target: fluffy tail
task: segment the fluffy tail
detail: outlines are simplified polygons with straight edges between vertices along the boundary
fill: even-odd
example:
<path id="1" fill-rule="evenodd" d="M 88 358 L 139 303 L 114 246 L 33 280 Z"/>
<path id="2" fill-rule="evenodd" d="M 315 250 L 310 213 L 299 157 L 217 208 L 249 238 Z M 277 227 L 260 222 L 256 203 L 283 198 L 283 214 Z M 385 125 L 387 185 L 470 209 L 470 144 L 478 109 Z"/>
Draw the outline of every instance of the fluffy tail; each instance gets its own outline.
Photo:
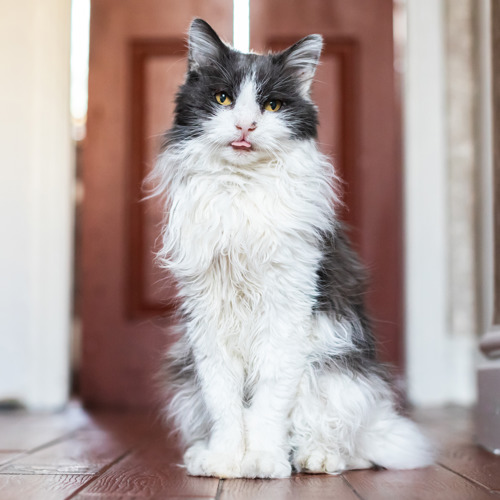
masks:
<path id="1" fill-rule="evenodd" d="M 421 432 L 415 423 L 391 410 L 389 413 L 375 420 L 372 426 L 365 430 L 360 440 L 359 447 L 360 455 L 375 464 L 390 469 L 413 469 L 428 466 L 434 462 L 434 451 L 429 441 Z"/>

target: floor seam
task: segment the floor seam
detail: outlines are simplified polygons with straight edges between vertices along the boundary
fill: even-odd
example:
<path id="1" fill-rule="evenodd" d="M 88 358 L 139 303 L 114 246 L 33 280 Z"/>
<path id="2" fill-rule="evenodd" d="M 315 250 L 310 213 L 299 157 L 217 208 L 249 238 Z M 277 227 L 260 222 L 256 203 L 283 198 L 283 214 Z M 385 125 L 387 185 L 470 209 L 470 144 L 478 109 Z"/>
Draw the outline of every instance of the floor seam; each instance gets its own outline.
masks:
<path id="1" fill-rule="evenodd" d="M 364 500 L 363 498 L 357 491 L 354 487 L 344 475 L 345 474 L 341 474 L 341 477 L 344 482 L 351 490 L 359 500 Z"/>
<path id="2" fill-rule="evenodd" d="M 222 491 L 224 480 L 225 479 L 219 479 L 218 485 L 216 493 L 215 498 L 214 500 L 220 500 L 220 498 Z"/>
<path id="3" fill-rule="evenodd" d="M 485 490 L 492 493 L 497 493 L 497 491 L 490 488 L 482 483 L 467 476 L 466 476 L 459 472 L 446 465 L 441 462 L 437 461 L 436 463 L 443 468 L 462 478 L 475 485 L 480 487 Z"/>
<path id="4" fill-rule="evenodd" d="M 115 465 L 121 461 L 129 455 L 135 450 L 131 448 L 127 450 L 122 454 L 101 469 L 94 475 L 90 476 L 89 481 L 82 485 L 70 495 L 65 500 L 69 500 L 74 498 L 83 491 L 106 472 Z"/>

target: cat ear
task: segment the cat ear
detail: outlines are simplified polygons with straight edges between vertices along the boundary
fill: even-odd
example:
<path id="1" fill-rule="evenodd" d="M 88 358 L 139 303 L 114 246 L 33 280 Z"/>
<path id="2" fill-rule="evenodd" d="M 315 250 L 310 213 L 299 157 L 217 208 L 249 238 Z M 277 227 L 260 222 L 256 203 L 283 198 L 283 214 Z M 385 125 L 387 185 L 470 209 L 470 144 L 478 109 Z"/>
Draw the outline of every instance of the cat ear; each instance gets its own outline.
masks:
<path id="1" fill-rule="evenodd" d="M 221 53 L 229 49 L 220 39 L 211 26 L 202 19 L 197 18 L 192 21 L 189 29 L 188 40 L 188 70 L 195 71 L 200 67 L 208 65 L 219 57 Z"/>
<path id="2" fill-rule="evenodd" d="M 302 94 L 308 98 L 311 86 L 323 45 L 323 39 L 321 35 L 313 34 L 301 39 L 282 53 L 285 58 L 285 64 L 293 69 L 300 83 L 300 89 Z"/>

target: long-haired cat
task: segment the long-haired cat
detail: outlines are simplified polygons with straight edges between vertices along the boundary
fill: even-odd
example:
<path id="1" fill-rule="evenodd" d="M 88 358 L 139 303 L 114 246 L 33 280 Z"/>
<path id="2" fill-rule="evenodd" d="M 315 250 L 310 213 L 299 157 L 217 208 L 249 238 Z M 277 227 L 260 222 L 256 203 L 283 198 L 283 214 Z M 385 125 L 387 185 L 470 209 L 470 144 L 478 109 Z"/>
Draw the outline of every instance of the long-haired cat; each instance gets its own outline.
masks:
<path id="1" fill-rule="evenodd" d="M 177 279 L 181 306 L 179 337 L 169 353 L 163 382 L 170 395 L 167 409 L 187 448 L 184 459 L 189 474 L 222 477 L 288 477 L 293 467 L 298 471 L 338 473 L 342 470 L 378 466 L 400 469 L 423 467 L 432 461 L 429 445 L 412 422 L 397 413 L 389 385 L 375 358 L 374 343 L 363 305 L 363 272 L 336 217 L 336 177 L 330 161 L 319 152 L 316 142 L 317 111 L 310 97 L 310 88 L 322 48 L 322 36 L 309 35 L 281 53 L 263 55 L 240 53 L 223 42 L 206 22 L 196 18 L 190 26 L 187 76 L 177 95 L 174 124 L 167 135 L 153 175 L 157 194 L 166 194 L 165 221 L 160 262 Z"/>

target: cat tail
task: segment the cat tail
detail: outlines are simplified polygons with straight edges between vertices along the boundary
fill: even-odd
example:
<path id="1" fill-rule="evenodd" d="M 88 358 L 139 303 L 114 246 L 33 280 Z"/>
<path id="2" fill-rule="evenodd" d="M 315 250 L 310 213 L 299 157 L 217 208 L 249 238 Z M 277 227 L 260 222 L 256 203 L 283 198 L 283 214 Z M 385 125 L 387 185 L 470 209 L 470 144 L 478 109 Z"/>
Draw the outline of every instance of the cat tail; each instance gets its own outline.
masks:
<path id="1" fill-rule="evenodd" d="M 376 465 L 389 469 L 414 469 L 429 466 L 434 462 L 434 451 L 430 442 L 423 434 L 415 423 L 408 419 L 399 415 L 391 408 L 387 408 L 386 413 L 373 420 L 361 435 L 358 443 L 360 455 Z"/>

